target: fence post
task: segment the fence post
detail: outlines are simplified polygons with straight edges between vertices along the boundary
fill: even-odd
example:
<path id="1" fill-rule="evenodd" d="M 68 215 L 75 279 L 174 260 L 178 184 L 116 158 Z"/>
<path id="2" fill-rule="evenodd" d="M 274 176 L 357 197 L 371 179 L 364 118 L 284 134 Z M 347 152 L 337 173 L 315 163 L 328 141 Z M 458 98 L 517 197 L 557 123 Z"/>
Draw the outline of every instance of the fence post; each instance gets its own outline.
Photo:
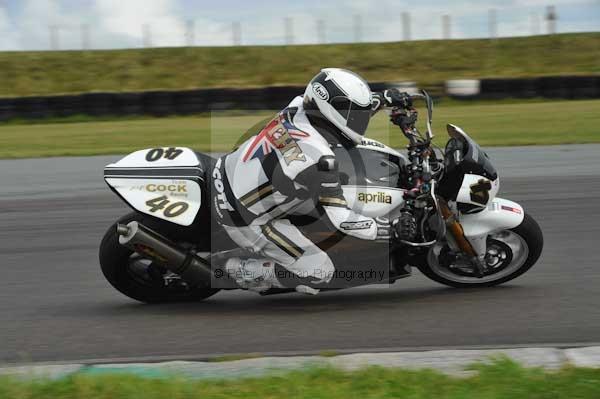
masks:
<path id="1" fill-rule="evenodd" d="M 362 23 L 361 16 L 357 14 L 356 13 L 353 17 L 353 23 L 354 43 L 358 43 L 362 41 Z"/>
<path id="2" fill-rule="evenodd" d="M 151 29 L 150 25 L 146 24 L 142 24 L 142 43 L 143 47 L 148 48 L 152 47 L 152 36 Z"/>
<path id="3" fill-rule="evenodd" d="M 451 20 L 450 15 L 442 15 L 443 38 L 446 39 L 451 39 Z"/>
<path id="4" fill-rule="evenodd" d="M 83 50 L 88 50 L 91 48 L 90 33 L 90 28 L 89 24 L 85 23 L 83 25 L 82 23 L 80 27 L 81 31 L 81 45 Z"/>
<path id="5" fill-rule="evenodd" d="M 238 21 L 234 21 L 232 24 L 232 37 L 233 45 L 236 46 L 240 46 L 242 42 L 241 33 L 241 23 Z"/>
<path id="6" fill-rule="evenodd" d="M 497 37 L 497 13 L 496 9 L 490 9 L 489 12 L 489 35 L 490 39 L 496 39 Z"/>
<path id="7" fill-rule="evenodd" d="M 547 29 L 547 33 L 551 35 L 555 34 L 556 32 L 556 26 L 557 16 L 555 8 L 556 7 L 552 5 L 547 7 L 546 11 Z"/>
<path id="8" fill-rule="evenodd" d="M 185 34 L 185 40 L 186 46 L 191 47 L 195 45 L 195 24 L 194 20 L 188 20 L 186 21 Z"/>
<path id="9" fill-rule="evenodd" d="M 402 20 L 402 24 L 403 38 L 404 41 L 410 41 L 411 39 L 411 27 L 410 14 L 407 12 L 402 12 L 401 16 Z"/>
<path id="10" fill-rule="evenodd" d="M 59 27 L 56 25 L 51 25 L 49 26 L 50 46 L 51 50 L 55 51 L 60 49 L 59 36 Z"/>
<path id="11" fill-rule="evenodd" d="M 294 44 L 293 18 L 289 17 L 285 17 L 287 18 L 284 18 L 284 33 L 285 43 L 286 45 L 290 45 Z"/>
<path id="12" fill-rule="evenodd" d="M 326 34 L 324 21 L 322 19 L 318 19 L 316 24 L 317 26 L 317 32 L 318 40 L 319 44 L 325 44 L 326 42 Z"/>

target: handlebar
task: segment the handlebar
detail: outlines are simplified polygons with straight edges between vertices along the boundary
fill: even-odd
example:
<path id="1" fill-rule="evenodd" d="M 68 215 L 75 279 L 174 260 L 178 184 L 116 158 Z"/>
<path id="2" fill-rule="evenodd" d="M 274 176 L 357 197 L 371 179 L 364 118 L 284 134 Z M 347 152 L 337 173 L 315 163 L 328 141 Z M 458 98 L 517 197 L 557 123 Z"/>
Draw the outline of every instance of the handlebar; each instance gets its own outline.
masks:
<path id="1" fill-rule="evenodd" d="M 397 91 L 390 93 L 385 97 L 396 101 L 388 101 L 391 119 L 394 124 L 398 125 L 411 144 L 408 147 L 408 182 L 409 188 L 403 195 L 405 201 L 403 210 L 412 215 L 421 215 L 421 233 L 418 242 L 400 241 L 405 245 L 416 247 L 426 247 L 432 245 L 445 235 L 445 224 L 437 201 L 436 190 L 436 184 L 443 174 L 443 159 L 438 158 L 432 142 L 433 137 L 432 124 L 433 103 L 431 98 L 427 92 L 423 90 L 419 93 L 404 93 Z M 424 100 L 427 108 L 427 130 L 423 136 L 416 127 L 418 113 L 413 104 L 413 100 Z M 423 227 L 433 209 L 436 213 L 441 227 L 434 240 L 426 236 Z"/>
<path id="2" fill-rule="evenodd" d="M 434 136 L 432 130 L 433 101 L 428 93 L 424 89 L 419 93 L 410 94 L 405 92 L 401 94 L 406 96 L 410 100 L 407 106 L 399 107 L 393 107 L 391 117 L 393 123 L 401 127 L 401 129 L 405 135 L 411 142 L 411 144 L 415 144 L 415 142 L 420 135 L 415 126 L 417 118 L 417 113 L 412 104 L 412 100 L 422 99 L 426 102 L 427 114 L 427 122 L 426 141 L 430 142 Z"/>
<path id="3" fill-rule="evenodd" d="M 413 99 L 423 99 L 427 98 L 427 96 L 423 94 L 417 93 L 419 94 L 409 94 L 407 93 L 410 98 Z"/>

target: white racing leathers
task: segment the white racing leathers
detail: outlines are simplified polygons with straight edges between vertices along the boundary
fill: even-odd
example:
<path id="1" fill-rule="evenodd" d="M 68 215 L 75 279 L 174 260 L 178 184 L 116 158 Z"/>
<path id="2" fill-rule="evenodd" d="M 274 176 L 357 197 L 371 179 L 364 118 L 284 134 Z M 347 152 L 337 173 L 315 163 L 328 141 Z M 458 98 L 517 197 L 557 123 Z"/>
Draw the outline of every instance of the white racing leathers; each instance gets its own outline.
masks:
<path id="1" fill-rule="evenodd" d="M 296 288 L 300 292 L 316 293 L 318 285 L 330 281 L 335 270 L 332 262 L 328 255 L 302 234 L 285 216 L 291 213 L 306 212 L 320 206 L 333 226 L 345 234 L 367 240 L 375 240 L 378 228 L 372 218 L 359 215 L 348 208 L 341 188 L 334 155 L 326 139 L 310 124 L 302 105 L 302 97 L 297 97 L 259 132 L 245 142 L 235 151 L 218 160 L 212 174 L 213 183 L 212 208 L 215 216 L 235 243 L 257 255 L 256 259 L 243 260 L 235 258 L 228 261 L 226 265 L 227 273 L 242 287 L 258 291 L 263 291 L 272 287 L 283 288 Z M 289 280 L 282 279 L 278 264 L 298 278 Z"/>

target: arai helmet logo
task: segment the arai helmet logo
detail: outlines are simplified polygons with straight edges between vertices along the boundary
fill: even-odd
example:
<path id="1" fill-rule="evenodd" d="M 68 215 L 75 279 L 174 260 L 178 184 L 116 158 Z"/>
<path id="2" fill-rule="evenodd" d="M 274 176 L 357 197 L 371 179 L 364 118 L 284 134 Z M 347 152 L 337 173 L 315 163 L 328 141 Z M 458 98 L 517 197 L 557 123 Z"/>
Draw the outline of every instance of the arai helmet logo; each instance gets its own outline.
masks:
<path id="1" fill-rule="evenodd" d="M 317 82 L 316 82 L 312 84 L 313 93 L 314 92 L 321 100 L 326 101 L 330 100 L 329 99 L 329 94 L 327 90 L 321 83 Z"/>

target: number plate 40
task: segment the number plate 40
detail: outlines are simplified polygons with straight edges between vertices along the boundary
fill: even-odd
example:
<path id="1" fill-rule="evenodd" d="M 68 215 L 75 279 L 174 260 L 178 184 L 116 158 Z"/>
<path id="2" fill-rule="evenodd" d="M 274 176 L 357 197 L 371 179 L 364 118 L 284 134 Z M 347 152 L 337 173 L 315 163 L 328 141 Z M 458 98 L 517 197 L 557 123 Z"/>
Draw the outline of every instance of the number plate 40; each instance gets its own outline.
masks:
<path id="1" fill-rule="evenodd" d="M 186 212 L 189 208 L 189 204 L 185 202 L 181 201 L 175 202 L 170 202 L 168 197 L 165 195 L 146 201 L 146 205 L 148 205 L 150 213 L 154 213 L 162 210 L 162 214 L 167 218 L 173 218 L 181 215 Z"/>
<path id="2" fill-rule="evenodd" d="M 188 226 L 192 224 L 200 208 L 202 195 L 200 187 L 197 181 L 184 179 L 146 178 L 111 178 L 106 178 L 107 183 L 116 190 L 125 201 L 135 209 L 143 213 L 181 225 Z"/>

